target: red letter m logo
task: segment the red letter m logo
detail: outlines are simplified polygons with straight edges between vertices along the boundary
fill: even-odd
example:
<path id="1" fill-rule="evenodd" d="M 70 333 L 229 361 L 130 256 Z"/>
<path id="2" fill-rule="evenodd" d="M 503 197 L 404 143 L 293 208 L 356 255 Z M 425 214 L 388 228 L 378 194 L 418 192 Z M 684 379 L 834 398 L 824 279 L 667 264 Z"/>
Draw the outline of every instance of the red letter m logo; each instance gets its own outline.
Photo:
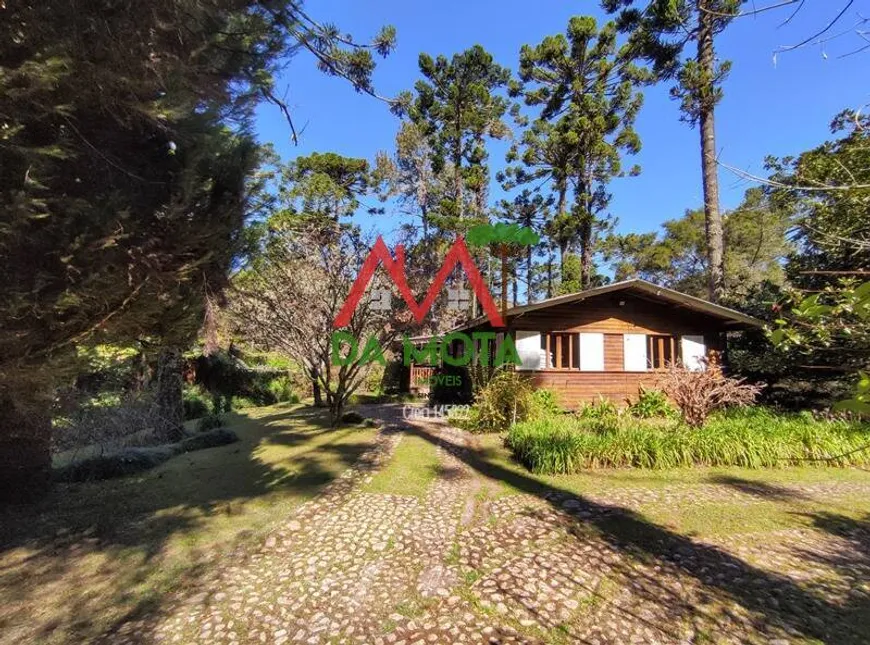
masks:
<path id="1" fill-rule="evenodd" d="M 421 322 L 431 308 L 438 293 L 455 266 L 461 263 L 471 286 L 477 295 L 490 322 L 495 327 L 503 327 L 504 324 L 500 313 L 484 283 L 483 279 L 471 258 L 463 239 L 459 237 L 453 244 L 446 256 L 443 264 L 431 285 L 422 303 L 418 304 L 407 283 L 405 272 L 405 259 L 403 245 L 398 245 L 395 250 L 395 260 L 380 235 L 366 259 L 360 272 L 341 310 L 334 321 L 334 328 L 340 328 L 348 325 L 355 310 L 374 274 L 378 264 L 382 263 L 417 321 Z"/>

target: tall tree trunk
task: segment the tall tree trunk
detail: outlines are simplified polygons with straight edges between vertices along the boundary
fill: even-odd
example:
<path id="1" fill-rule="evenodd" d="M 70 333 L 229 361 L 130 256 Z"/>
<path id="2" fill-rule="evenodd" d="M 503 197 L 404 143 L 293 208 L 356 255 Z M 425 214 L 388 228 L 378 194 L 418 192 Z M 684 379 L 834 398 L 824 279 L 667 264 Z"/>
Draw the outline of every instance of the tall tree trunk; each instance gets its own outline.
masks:
<path id="1" fill-rule="evenodd" d="M 313 367 L 310 372 L 309 377 L 312 384 L 312 391 L 315 407 L 323 407 L 324 403 L 317 367 Z"/>
<path id="2" fill-rule="evenodd" d="M 455 105 L 455 115 L 456 138 L 453 144 L 452 160 L 454 165 L 454 197 L 456 201 L 456 214 L 459 219 L 462 219 L 464 215 L 464 205 L 463 182 L 461 170 L 462 156 L 462 143 L 461 110 L 459 105 Z"/>
<path id="3" fill-rule="evenodd" d="M 566 262 L 568 255 L 568 244 L 567 240 L 560 239 L 558 243 L 560 255 L 560 281 L 564 282 L 566 271 Z"/>
<path id="4" fill-rule="evenodd" d="M 553 297 L 554 275 L 553 277 L 554 259 L 554 255 L 552 252 L 552 246 L 551 250 L 548 256 L 547 265 L 547 280 L 546 297 L 549 298 Z"/>
<path id="5" fill-rule="evenodd" d="M 566 209 L 567 189 L 566 185 L 560 184 L 558 188 L 557 211 L 557 217 L 560 225 L 564 225 L 564 217 Z M 568 242 L 561 230 L 556 232 L 559 239 L 558 244 L 560 255 L 560 280 L 564 280 L 565 270 L 565 264 L 567 253 Z M 552 291 L 552 260 L 551 258 L 550 273 L 548 276 L 548 297 L 551 297 Z"/>
<path id="6" fill-rule="evenodd" d="M 592 263 L 592 226 L 591 217 L 587 214 L 580 228 L 580 268 L 581 272 L 580 281 L 581 288 L 585 289 L 591 287 Z"/>
<path id="7" fill-rule="evenodd" d="M 528 305 L 534 301 L 533 278 L 533 251 L 531 246 L 528 246 L 526 252 L 526 276 L 527 290 L 526 299 Z"/>
<path id="8" fill-rule="evenodd" d="M 499 250 L 501 261 L 501 302 L 502 314 L 503 320 L 506 316 L 508 293 L 508 268 L 507 264 L 508 256 L 508 250 L 506 245 L 501 245 Z"/>
<path id="9" fill-rule="evenodd" d="M 18 401 L 20 397 L 10 394 L 0 395 L 0 502 L 23 502 L 33 500 L 48 491 L 51 479 L 51 459 L 50 444 L 51 430 L 50 417 L 43 412 L 44 407 L 34 405 L 32 409 L 24 409 Z"/>
<path id="10" fill-rule="evenodd" d="M 518 302 L 518 280 L 515 272 L 511 279 L 512 289 L 512 306 L 517 306 Z"/>
<path id="11" fill-rule="evenodd" d="M 700 128 L 706 241 L 709 269 L 708 293 L 711 301 L 718 302 L 724 297 L 724 259 L 723 226 L 719 205 L 719 193 L 716 156 L 713 87 L 701 87 L 699 91 L 699 120 Z M 699 14 L 699 26 L 697 59 L 703 77 L 712 84 L 715 72 L 714 34 L 713 25 L 715 16 L 711 13 L 701 10 Z"/>
<path id="12" fill-rule="evenodd" d="M 157 431 L 160 438 L 168 442 L 175 442 L 182 438 L 184 433 L 183 422 L 182 369 L 182 358 L 180 350 L 176 348 L 163 348 L 158 357 L 157 371 L 156 376 L 157 384 L 156 401 L 158 414 Z"/>

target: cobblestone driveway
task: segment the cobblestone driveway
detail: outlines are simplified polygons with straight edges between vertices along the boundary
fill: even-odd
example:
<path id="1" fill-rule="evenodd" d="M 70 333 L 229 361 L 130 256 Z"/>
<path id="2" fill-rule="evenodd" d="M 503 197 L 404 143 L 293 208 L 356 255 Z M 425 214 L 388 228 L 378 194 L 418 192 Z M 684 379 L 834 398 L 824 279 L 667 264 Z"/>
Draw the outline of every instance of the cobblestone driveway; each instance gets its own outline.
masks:
<path id="1" fill-rule="evenodd" d="M 609 498 L 579 499 L 556 489 L 536 489 L 531 479 L 511 482 L 529 494 L 502 496 L 493 478 L 512 476 L 485 465 L 469 435 L 432 421 L 382 431 L 377 448 L 272 533 L 259 550 L 229 559 L 196 591 L 165 604 L 160 612 L 126 624 L 105 640 L 122 643 L 365 643 L 382 644 L 554 642 L 609 643 L 765 642 L 786 643 L 819 640 L 833 643 L 868 642 L 870 627 L 861 622 L 868 614 L 870 567 L 865 534 L 854 531 L 839 535 L 807 530 L 785 531 L 764 545 L 724 540 L 718 544 L 685 538 L 647 522 L 635 513 L 649 495 L 696 495 L 704 499 L 752 500 L 753 492 L 709 484 L 687 492 L 616 492 Z M 442 469 L 424 499 L 362 492 L 360 487 L 388 458 L 407 432 L 414 432 L 437 444 Z"/>

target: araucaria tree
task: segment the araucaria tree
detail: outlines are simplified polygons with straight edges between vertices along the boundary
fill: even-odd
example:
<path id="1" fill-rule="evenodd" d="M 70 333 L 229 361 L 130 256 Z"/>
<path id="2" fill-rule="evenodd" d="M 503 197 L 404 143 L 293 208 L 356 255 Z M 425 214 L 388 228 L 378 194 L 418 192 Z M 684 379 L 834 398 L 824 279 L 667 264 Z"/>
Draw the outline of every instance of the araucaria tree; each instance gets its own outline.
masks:
<path id="1" fill-rule="evenodd" d="M 614 177 L 623 176 L 622 156 L 639 152 L 642 143 L 632 127 L 643 100 L 637 86 L 648 78 L 648 74 L 631 62 L 617 46 L 615 23 L 607 23 L 600 30 L 592 17 L 573 17 L 565 35 L 549 36 L 536 46 L 523 46 L 520 55 L 519 77 L 523 83 L 512 86 L 512 94 L 522 96 L 526 105 L 540 109 L 538 115 L 509 156 L 509 160 L 519 160 L 523 165 L 509 168 L 505 175 L 507 186 L 545 181 L 555 195 L 556 213 L 550 228 L 560 248 L 564 275 L 570 250 L 577 247 L 580 257 L 580 287 L 590 286 L 594 273 L 593 257 L 595 253 L 597 233 L 606 220 L 606 212 L 611 196 L 606 186 Z M 567 199 L 573 189 L 573 204 Z M 635 167 L 628 172 L 637 173 L 639 169 Z"/>
<path id="2" fill-rule="evenodd" d="M 419 56 L 419 66 L 424 78 L 415 84 L 415 95 L 406 92 L 400 99 L 397 111 L 416 125 L 427 140 L 430 149 L 433 172 L 440 175 L 449 165 L 453 181 L 452 194 L 440 204 L 437 222 L 440 228 L 454 230 L 462 227 L 461 221 L 469 216 L 480 218 L 485 214 L 489 180 L 486 145 L 487 138 L 505 138 L 510 132 L 503 119 L 510 103 L 498 92 L 508 85 L 510 72 L 496 63 L 488 52 L 477 45 L 449 59 L 441 55 L 434 59 L 425 53 Z"/>
<path id="3" fill-rule="evenodd" d="M 738 14 L 742 0 L 602 0 L 603 7 L 610 12 L 619 12 L 617 23 L 620 31 L 630 33 L 628 43 L 632 56 L 648 61 L 656 77 L 662 80 L 677 80 L 671 95 L 681 101 L 682 119 L 699 128 L 703 185 L 706 242 L 709 268 L 708 294 L 711 300 L 718 301 L 725 295 L 725 272 L 722 216 L 719 209 L 719 188 L 717 170 L 715 128 L 715 109 L 723 94 L 721 86 L 730 68 L 730 62 L 716 59 L 715 39 Z M 694 44 L 694 57 L 684 57 L 684 51 L 690 43 Z"/>

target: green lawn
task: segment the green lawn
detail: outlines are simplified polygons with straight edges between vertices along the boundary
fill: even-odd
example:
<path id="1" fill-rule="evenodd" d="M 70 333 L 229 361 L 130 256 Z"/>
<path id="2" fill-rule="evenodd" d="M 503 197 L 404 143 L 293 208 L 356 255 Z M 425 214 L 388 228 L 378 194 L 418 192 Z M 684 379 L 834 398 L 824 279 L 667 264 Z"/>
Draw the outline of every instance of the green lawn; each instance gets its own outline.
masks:
<path id="1" fill-rule="evenodd" d="M 790 494 L 790 488 L 840 482 L 870 484 L 870 470 L 858 468 L 804 467 L 769 469 L 726 468 L 634 469 L 595 469 L 569 475 L 544 475 L 531 473 L 514 459 L 502 436 L 491 434 L 478 436 L 481 469 L 498 478 L 496 495 L 511 495 L 529 492 L 559 490 L 581 496 L 631 496 L 632 492 L 690 489 L 705 484 L 714 484 L 753 494 L 753 501 L 750 507 L 740 501 L 704 501 L 688 493 L 673 500 L 643 503 L 640 508 L 641 517 L 682 535 L 697 537 L 717 537 L 726 535 L 770 531 L 813 526 L 815 517 L 836 516 L 846 520 L 865 521 L 870 515 L 870 497 L 863 495 L 839 495 L 829 498 L 823 495 L 808 497 Z"/>
<path id="2" fill-rule="evenodd" d="M 0 511 L 0 642 L 84 642 L 136 611 L 148 609 L 164 593 L 194 582 L 207 563 L 241 543 L 259 540 L 291 511 L 352 464 L 372 443 L 377 430 L 366 428 L 330 429 L 322 413 L 298 406 L 251 409 L 228 417 L 228 424 L 242 439 L 235 444 L 181 455 L 142 475 L 95 483 L 59 486 L 39 505 Z"/>
<path id="3" fill-rule="evenodd" d="M 372 493 L 404 495 L 423 497 L 431 483 L 439 473 L 439 463 L 436 448 L 431 442 L 414 435 L 405 435 L 387 466 L 378 472 L 363 490 Z"/>

